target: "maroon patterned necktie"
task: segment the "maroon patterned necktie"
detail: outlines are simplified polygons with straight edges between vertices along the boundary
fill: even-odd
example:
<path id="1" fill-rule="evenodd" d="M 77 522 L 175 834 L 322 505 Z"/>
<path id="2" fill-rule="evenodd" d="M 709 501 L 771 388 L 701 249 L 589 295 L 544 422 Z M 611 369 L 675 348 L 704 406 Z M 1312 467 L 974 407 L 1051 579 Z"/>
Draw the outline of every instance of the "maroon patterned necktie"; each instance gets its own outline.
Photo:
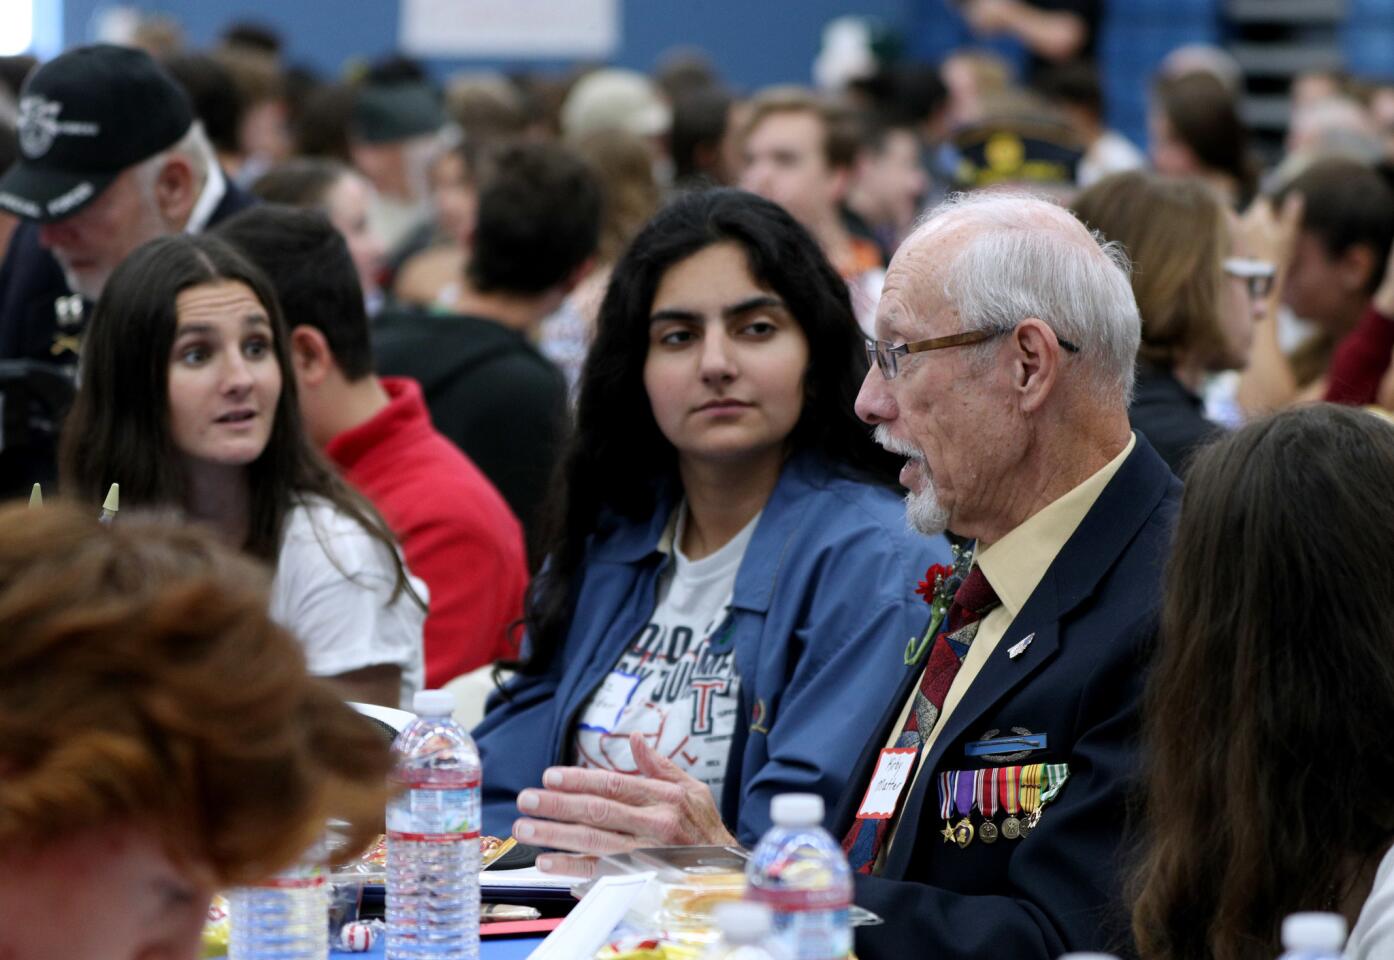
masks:
<path id="1" fill-rule="evenodd" d="M 936 636 L 914 697 L 914 704 L 894 747 L 919 749 L 928 739 L 938 720 L 948 691 L 976 634 L 982 619 L 1000 601 L 980 567 L 974 566 L 955 594 L 944 621 L 944 629 Z M 857 818 L 841 844 L 853 870 L 863 874 L 871 873 L 890 826 L 898 817 L 908 790 L 902 789 L 892 816 L 888 818 Z"/>

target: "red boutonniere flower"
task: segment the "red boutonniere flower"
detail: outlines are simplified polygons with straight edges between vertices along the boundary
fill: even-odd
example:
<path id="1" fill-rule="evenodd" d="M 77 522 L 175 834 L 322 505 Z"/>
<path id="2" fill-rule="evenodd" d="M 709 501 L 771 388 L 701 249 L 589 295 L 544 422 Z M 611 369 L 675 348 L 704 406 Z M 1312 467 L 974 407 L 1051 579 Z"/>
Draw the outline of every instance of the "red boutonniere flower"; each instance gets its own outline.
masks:
<path id="1" fill-rule="evenodd" d="M 927 604 L 933 605 L 937 587 L 941 577 L 946 581 L 953 575 L 953 568 L 948 565 L 935 563 L 928 568 L 924 579 L 918 582 L 915 593 L 923 598 Z"/>

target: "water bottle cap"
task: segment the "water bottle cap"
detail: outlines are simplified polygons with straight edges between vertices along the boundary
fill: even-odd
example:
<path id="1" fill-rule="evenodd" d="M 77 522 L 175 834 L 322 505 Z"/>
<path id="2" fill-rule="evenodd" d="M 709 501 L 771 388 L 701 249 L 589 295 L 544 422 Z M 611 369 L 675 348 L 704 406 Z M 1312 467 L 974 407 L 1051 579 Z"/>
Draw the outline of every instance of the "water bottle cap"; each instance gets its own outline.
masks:
<path id="1" fill-rule="evenodd" d="M 774 796 L 771 806 L 771 816 L 774 823 L 780 826 L 796 827 L 821 825 L 824 814 L 824 803 L 821 795 L 804 793 L 788 793 Z"/>
<path id="2" fill-rule="evenodd" d="M 455 707 L 454 697 L 450 692 L 442 690 L 420 690 L 415 693 L 413 701 L 413 711 L 420 716 L 431 717 L 449 716 L 453 714 Z"/>
<path id="3" fill-rule="evenodd" d="M 1281 938 L 1285 950 L 1328 951 L 1336 954 L 1343 948 L 1347 931 L 1345 917 L 1335 913 L 1305 912 L 1290 915 L 1283 920 Z"/>
<path id="4" fill-rule="evenodd" d="M 768 936 L 772 929 L 772 916 L 770 908 L 766 905 L 749 901 L 727 901 L 716 904 L 713 910 L 713 918 L 724 939 L 730 944 L 749 944 L 756 943 Z"/>

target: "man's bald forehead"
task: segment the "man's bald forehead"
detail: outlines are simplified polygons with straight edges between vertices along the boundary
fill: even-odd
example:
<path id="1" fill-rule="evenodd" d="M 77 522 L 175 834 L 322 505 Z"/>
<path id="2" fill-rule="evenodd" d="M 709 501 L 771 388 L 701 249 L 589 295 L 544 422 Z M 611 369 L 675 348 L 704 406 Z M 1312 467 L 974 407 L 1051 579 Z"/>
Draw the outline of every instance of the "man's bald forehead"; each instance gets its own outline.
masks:
<path id="1" fill-rule="evenodd" d="M 934 249 L 956 240 L 967 241 L 981 233 L 996 230 L 1028 230 L 1052 233 L 1062 241 L 1102 254 L 1094 235 L 1068 210 L 1049 200 L 1027 194 L 1003 193 L 958 194 L 936 207 L 902 244 L 896 258 L 903 252 L 911 262 L 925 257 Z"/>

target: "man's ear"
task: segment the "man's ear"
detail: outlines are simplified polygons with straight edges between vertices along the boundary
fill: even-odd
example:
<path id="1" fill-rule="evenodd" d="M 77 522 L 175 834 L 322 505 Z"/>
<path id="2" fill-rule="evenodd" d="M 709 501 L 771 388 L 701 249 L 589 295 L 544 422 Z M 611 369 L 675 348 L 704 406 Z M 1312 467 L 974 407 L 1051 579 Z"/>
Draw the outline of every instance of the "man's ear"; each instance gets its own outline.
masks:
<path id="1" fill-rule="evenodd" d="M 192 165 L 187 157 L 176 153 L 169 156 L 161 167 L 154 184 L 154 198 L 161 218 L 172 231 L 183 231 L 196 204 L 201 187 Z"/>
<path id="2" fill-rule="evenodd" d="M 315 327 L 301 324 L 292 329 L 289 340 L 291 360 L 297 382 L 301 389 L 314 388 L 323 384 L 335 367 L 333 354 L 323 333 Z"/>
<path id="3" fill-rule="evenodd" d="M 1370 281 L 1375 271 L 1377 258 L 1372 248 L 1361 242 L 1349 247 L 1338 259 L 1342 281 L 1347 292 L 1361 292 L 1370 290 Z"/>
<path id="4" fill-rule="evenodd" d="M 1012 332 L 1012 388 L 1017 392 L 1020 409 L 1030 414 L 1042 407 L 1054 388 L 1065 352 L 1052 329 L 1039 318 L 1028 317 Z"/>
<path id="5" fill-rule="evenodd" d="M 833 185 L 834 195 L 840 204 L 844 200 L 853 182 L 854 167 L 850 165 L 842 167 L 832 168 L 829 175 L 833 178 Z"/>

